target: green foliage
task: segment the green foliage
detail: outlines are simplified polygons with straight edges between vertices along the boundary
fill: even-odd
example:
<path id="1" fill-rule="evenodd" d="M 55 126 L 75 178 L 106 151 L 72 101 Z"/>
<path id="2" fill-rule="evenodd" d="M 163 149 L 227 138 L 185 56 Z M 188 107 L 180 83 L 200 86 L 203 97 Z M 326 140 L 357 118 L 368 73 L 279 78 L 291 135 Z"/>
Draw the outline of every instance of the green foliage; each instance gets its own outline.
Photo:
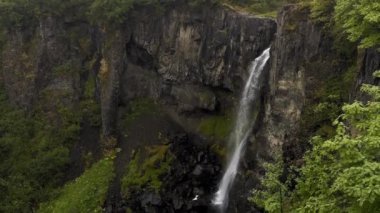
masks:
<path id="1" fill-rule="evenodd" d="M 86 82 L 84 90 L 84 95 L 83 99 L 80 104 L 81 111 L 83 114 L 83 118 L 89 122 L 91 126 L 100 126 L 101 124 L 101 113 L 100 104 L 96 101 L 95 97 L 96 89 L 96 81 L 94 76 L 89 76 L 89 78 Z"/>
<path id="2" fill-rule="evenodd" d="M 211 145 L 210 149 L 213 153 L 218 154 L 216 155 L 222 159 L 225 159 L 227 150 L 226 149 L 225 147 L 220 145 L 220 144 L 215 143 Z"/>
<path id="3" fill-rule="evenodd" d="M 216 3 L 220 1 L 221 0 L 189 0 L 188 2 L 190 6 L 197 7 L 201 6 L 207 3 L 207 4 L 212 3 Z"/>
<path id="4" fill-rule="evenodd" d="M 0 26 L 3 27 L 9 28 L 14 27 L 24 27 L 33 22 L 35 17 L 34 18 L 32 3 L 31 1 L 21 0 L 0 0 Z"/>
<path id="5" fill-rule="evenodd" d="M 314 91 L 313 98 L 312 102 L 317 102 L 317 104 L 307 104 L 303 112 L 301 121 L 302 123 L 304 135 L 306 140 L 309 140 L 310 135 L 314 135 L 316 134 L 326 138 L 334 137 L 335 133 L 335 129 L 331 123 L 343 112 L 341 108 L 344 102 L 348 101 L 350 89 L 354 83 L 356 66 L 352 66 L 344 72 L 340 74 L 333 76 L 329 78 L 324 82 Z"/>
<path id="6" fill-rule="evenodd" d="M 322 23 L 328 26 L 332 26 L 333 24 L 333 17 L 335 4 L 335 0 L 313 0 L 311 3 L 311 17 L 315 20 L 320 23 Z"/>
<path id="7" fill-rule="evenodd" d="M 355 0 L 337 0 L 335 11 L 335 20 L 340 27 L 348 34 L 348 38 L 352 41 L 357 41 L 360 43 L 360 47 L 364 48 L 375 47 L 380 45 L 380 31 L 379 27 L 380 23 L 380 2 L 371 0 L 363 0 L 359 1 Z"/>
<path id="8" fill-rule="evenodd" d="M 299 176 L 296 180 L 296 186 L 295 190 L 291 192 L 279 181 L 282 173 L 282 163 L 266 164 L 267 174 L 262 182 L 263 188 L 261 191 L 257 191 L 251 199 L 258 205 L 265 208 L 268 212 L 279 212 L 279 189 L 285 192 L 289 191 L 289 196 L 285 198 L 287 207 L 281 210 L 285 212 L 378 212 L 380 208 L 380 112 L 380 86 L 364 85 L 361 91 L 368 92 L 374 99 L 365 104 L 358 102 L 346 105 L 342 108 L 343 113 L 334 123 L 336 126 L 336 135 L 330 139 L 324 139 L 318 136 L 313 138 L 312 142 L 313 148 L 305 154 L 304 161 L 304 165 L 299 171 Z M 380 76 L 379 70 L 374 76 Z"/>
<path id="9" fill-rule="evenodd" d="M 90 0 L 67 0 L 63 1 L 59 0 L 48 0 L 50 1 L 42 0 L 0 0 L 0 14 L 2 14 L 0 17 L 0 26 L 8 29 L 15 28 L 22 28 L 34 26 L 37 22 L 39 17 L 48 16 L 64 16 L 73 18 L 82 14 L 84 9 L 88 7 Z"/>
<path id="10" fill-rule="evenodd" d="M 74 108 L 67 106 L 61 101 L 68 95 L 64 92 L 62 93 L 50 90 L 43 90 L 43 98 L 50 101 L 37 106 L 35 111 L 27 115 L 22 111 L 10 105 L 8 100 L 2 91 L 0 91 L 0 207 L 0 212 L 31 212 L 35 210 L 39 203 L 47 200 L 56 193 L 56 189 L 61 186 L 62 182 L 66 176 L 65 171 L 69 165 L 69 151 L 78 140 L 81 127 L 81 123 L 84 115 L 92 123 L 100 124 L 100 112 L 99 105 L 94 101 L 95 85 L 95 81 L 89 81 L 86 86 L 84 98 L 81 104 L 81 110 L 74 110 Z M 55 69 L 57 75 L 65 74 L 72 69 L 68 63 Z"/>
<path id="11" fill-rule="evenodd" d="M 380 102 L 375 101 L 364 104 L 357 102 L 343 107 L 344 114 L 341 117 L 344 121 L 336 121 L 337 127 L 337 134 L 334 138 L 325 141 L 318 137 L 314 138 L 313 143 L 313 149 L 305 155 L 305 165 L 301 170 L 301 176 L 298 181 L 296 196 L 298 208 L 303 211 L 314 211 L 318 210 L 327 211 L 335 211 L 339 209 L 350 212 L 374 212 L 380 208 L 379 204 L 380 192 L 380 155 Z M 377 94 L 380 94 L 380 89 L 377 87 Z M 346 127 L 345 123 L 351 125 Z"/>
<path id="12" fill-rule="evenodd" d="M 39 17 L 53 16 L 54 17 L 64 16 L 73 20 L 78 19 L 86 20 L 87 18 L 93 23 L 102 25 L 106 24 L 110 26 L 120 24 L 124 22 L 128 12 L 135 6 L 142 5 L 152 5 L 161 6 L 159 0 L 123 0 L 125 1 L 117 0 L 67 0 L 63 1 L 59 0 L 0 0 L 0 13 L 2 14 L 0 17 L 0 26 L 8 28 L 8 29 L 16 27 L 26 27 L 33 24 L 36 24 Z"/>
<path id="13" fill-rule="evenodd" d="M 63 171 L 68 164 L 69 156 L 68 142 L 73 135 L 61 132 L 66 130 L 65 128 L 57 129 L 52 128 L 49 123 L 40 117 L 34 117 L 30 118 L 21 111 L 8 104 L 8 100 L 2 92 L 0 92 L 0 212 L 32 212 L 39 202 L 48 199 L 59 185 L 64 175 Z"/>
<path id="14" fill-rule="evenodd" d="M 250 201 L 255 203 L 258 206 L 264 209 L 269 212 L 283 212 L 284 201 L 288 195 L 289 191 L 287 185 L 280 180 L 283 173 L 284 166 L 283 164 L 283 160 L 280 153 L 275 154 L 275 158 L 273 163 L 264 163 L 263 166 L 266 172 L 266 173 L 261 182 L 262 189 L 258 190 L 254 190 L 252 193 L 252 197 L 249 198 Z"/>
<path id="15" fill-rule="evenodd" d="M 113 168 L 113 157 L 109 157 L 102 160 L 95 164 L 89 169 L 81 176 L 74 181 L 65 185 L 61 191 L 56 199 L 50 202 L 42 204 L 38 212 L 45 213 L 56 213 L 54 212 L 65 213 L 80 212 L 84 213 L 103 212 L 102 207 L 105 201 L 108 189 L 108 187 L 114 176 Z"/>
<path id="16" fill-rule="evenodd" d="M 168 150 L 168 145 L 159 145 L 161 146 L 147 147 L 145 149 L 146 153 L 139 152 L 135 153 L 133 159 L 129 163 L 126 169 L 125 175 L 122 179 L 122 193 L 127 199 L 133 189 L 138 189 L 144 187 L 151 189 L 156 191 L 160 189 L 162 184 L 162 176 L 167 173 L 170 168 L 170 164 L 173 156 L 171 154 Z M 145 153 L 148 156 L 144 156 Z"/>
<path id="17" fill-rule="evenodd" d="M 160 9 L 160 5 L 161 7 L 159 0 L 126 0 L 122 1 L 118 0 L 94 0 L 89 7 L 88 12 L 89 19 L 94 23 L 99 23 L 103 25 L 107 24 L 107 25 L 111 26 L 116 24 L 120 24 L 124 22 L 127 16 L 128 12 L 136 6 L 143 5 L 153 5 Z"/>
<path id="18" fill-rule="evenodd" d="M 227 115 L 216 115 L 203 118 L 200 123 L 198 127 L 198 131 L 199 130 L 201 134 L 205 135 L 205 136 L 214 138 L 218 140 L 226 140 L 232 128 L 233 121 L 230 114 L 225 114 Z"/>
<path id="19" fill-rule="evenodd" d="M 96 0 L 90 5 L 89 10 L 89 15 L 90 19 L 95 21 L 96 22 L 103 22 L 107 23 L 110 22 L 121 23 L 125 20 L 126 16 L 126 13 L 133 7 L 134 1 L 135 0 L 127 0 L 123 1 L 117 0 Z"/>
<path id="20" fill-rule="evenodd" d="M 292 3 L 296 1 L 294 0 L 225 0 L 224 3 L 235 7 L 234 9 L 246 11 L 255 14 L 265 17 L 271 17 L 273 18 L 277 16 L 277 12 L 283 6 L 288 3 Z"/>
<path id="21" fill-rule="evenodd" d="M 124 114 L 122 119 L 124 127 L 128 127 L 131 123 L 140 117 L 146 115 L 155 115 L 159 113 L 160 109 L 158 105 L 151 99 L 147 98 L 139 98 L 141 99 L 137 99 L 130 102 L 128 107 L 127 109 L 127 113 Z"/>

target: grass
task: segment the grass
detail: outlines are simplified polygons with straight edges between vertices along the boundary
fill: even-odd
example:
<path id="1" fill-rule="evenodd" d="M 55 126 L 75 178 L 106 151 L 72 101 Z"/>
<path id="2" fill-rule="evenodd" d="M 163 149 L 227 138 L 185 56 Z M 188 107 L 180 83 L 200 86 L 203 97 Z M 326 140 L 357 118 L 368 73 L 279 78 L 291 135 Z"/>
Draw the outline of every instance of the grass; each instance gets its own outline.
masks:
<path id="1" fill-rule="evenodd" d="M 113 157 L 109 157 L 102 160 L 95 164 L 81 176 L 74 181 L 65 185 L 62 190 L 58 198 L 50 202 L 42 204 L 38 212 L 41 213 L 66 213 L 79 212 L 86 213 L 101 212 L 103 211 L 102 207 L 105 201 L 107 195 L 108 187 L 110 183 L 114 176 L 113 169 Z"/>
<path id="2" fill-rule="evenodd" d="M 157 191 L 161 188 L 162 184 L 161 178 L 164 174 L 168 172 L 172 158 L 172 155 L 168 151 L 168 145 L 159 145 L 157 146 L 146 147 L 144 153 L 140 152 L 136 152 L 133 158 L 128 165 L 124 176 L 122 179 L 122 193 L 124 197 L 128 198 L 132 190 L 137 188 L 138 189 L 144 187 Z M 148 156 L 144 156 L 145 153 Z"/>

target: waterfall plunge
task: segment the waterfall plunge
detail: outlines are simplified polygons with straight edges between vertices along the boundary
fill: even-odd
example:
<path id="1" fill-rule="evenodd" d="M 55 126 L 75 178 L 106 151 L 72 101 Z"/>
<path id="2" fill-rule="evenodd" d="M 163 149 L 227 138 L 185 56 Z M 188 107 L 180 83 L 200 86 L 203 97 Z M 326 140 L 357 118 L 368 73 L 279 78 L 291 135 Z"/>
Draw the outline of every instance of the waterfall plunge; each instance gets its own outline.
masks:
<path id="1" fill-rule="evenodd" d="M 250 75 L 247 81 L 243 92 L 240 101 L 236 119 L 234 129 L 230 136 L 230 142 L 233 147 L 233 154 L 229 161 L 227 169 L 220 183 L 219 188 L 214 197 L 212 203 L 219 208 L 223 213 L 226 208 L 228 203 L 228 194 L 236 175 L 240 159 L 247 140 L 250 134 L 253 127 L 254 121 L 252 114 L 252 108 L 253 102 L 256 98 L 258 92 L 259 86 L 259 80 L 262 72 L 270 56 L 270 48 L 267 48 L 261 55 L 255 59 L 251 65 L 250 70 Z"/>

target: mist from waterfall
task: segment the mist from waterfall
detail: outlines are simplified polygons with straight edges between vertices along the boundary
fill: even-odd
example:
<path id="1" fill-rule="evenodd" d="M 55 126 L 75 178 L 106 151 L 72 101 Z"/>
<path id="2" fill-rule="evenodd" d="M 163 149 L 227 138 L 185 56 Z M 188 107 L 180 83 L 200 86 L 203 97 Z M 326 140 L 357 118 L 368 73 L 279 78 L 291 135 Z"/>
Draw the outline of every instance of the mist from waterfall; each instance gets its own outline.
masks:
<path id="1" fill-rule="evenodd" d="M 228 205 L 228 195 L 237 173 L 240 159 L 248 138 L 251 133 L 254 123 L 254 117 L 252 113 L 253 102 L 256 100 L 260 86 L 260 77 L 265 66 L 270 56 L 270 48 L 268 48 L 258 57 L 253 61 L 250 67 L 250 75 L 245 85 L 240 101 L 238 110 L 236 116 L 234 128 L 230 136 L 229 143 L 231 143 L 232 151 L 232 156 L 229 160 L 227 169 L 219 185 L 219 189 L 215 194 L 212 203 L 219 208 L 221 212 L 224 212 Z"/>

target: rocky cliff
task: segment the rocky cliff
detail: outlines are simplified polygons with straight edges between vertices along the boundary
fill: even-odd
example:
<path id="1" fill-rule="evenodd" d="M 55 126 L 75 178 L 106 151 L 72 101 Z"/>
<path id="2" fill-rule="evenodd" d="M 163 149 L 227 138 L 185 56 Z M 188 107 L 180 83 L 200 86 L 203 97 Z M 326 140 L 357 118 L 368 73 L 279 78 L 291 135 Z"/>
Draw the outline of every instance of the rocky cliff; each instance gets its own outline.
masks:
<path id="1" fill-rule="evenodd" d="M 363 84 L 367 84 L 380 85 L 380 84 L 379 80 L 374 78 L 373 76 L 373 72 L 380 69 L 380 53 L 375 49 L 368 49 L 363 51 L 362 52 L 358 58 L 358 68 L 359 72 L 358 73 L 355 84 L 351 93 L 351 101 L 354 100 L 361 100 L 365 101 L 368 100 L 368 97 L 360 92 L 360 86 Z"/>
<path id="2" fill-rule="evenodd" d="M 197 7 L 178 1 L 167 5 L 162 11 L 152 6 L 137 7 L 128 14 L 126 23 L 114 28 L 95 27 L 83 19 L 41 16 L 36 24 L 25 28 L 14 28 L 7 31 L 7 41 L 1 52 L 0 79 L 11 101 L 32 115 L 43 114 L 51 120 L 51 125 L 59 128 L 64 124 L 63 112 L 77 113 L 81 129 L 78 143 L 72 147 L 73 169 L 69 171 L 68 179 L 76 177 L 83 171 L 85 154 L 91 151 L 98 158 L 117 147 L 118 152 L 115 162 L 116 177 L 109 190 L 106 206 L 107 211 L 112 212 L 131 210 L 139 212 L 195 212 L 211 211 L 209 204 L 221 174 L 228 147 L 224 147 L 228 138 L 235 108 L 251 62 L 265 49 L 271 45 L 271 57 L 259 102 L 257 106 L 258 118 L 233 194 L 229 212 L 254 212 L 259 210 L 247 202 L 251 189 L 257 186 L 258 179 L 264 172 L 259 164 L 270 159 L 280 149 L 287 164 L 298 164 L 308 144 L 309 137 L 313 132 L 329 135 L 329 117 L 314 112 L 314 106 L 326 102 L 326 112 L 337 110 L 330 103 L 341 103 L 350 97 L 361 97 L 358 88 L 362 82 L 377 83 L 370 77 L 372 72 L 380 67 L 378 51 L 366 50 L 364 54 L 357 54 L 355 47 L 342 51 L 333 36 L 320 24 L 310 19 L 308 9 L 295 5 L 286 6 L 278 15 L 277 21 L 247 15 L 213 4 Z M 134 162 L 141 170 L 130 170 Z M 131 171 L 140 175 L 131 177 Z M 137 183 L 130 179 L 140 179 Z"/>
<path id="3" fill-rule="evenodd" d="M 323 102 L 323 98 L 324 87 L 329 87 L 328 82 L 346 72 L 349 67 L 353 64 L 353 59 L 355 56 L 355 50 L 351 50 L 351 55 L 347 56 L 341 54 L 334 44 L 334 39 L 330 33 L 323 28 L 323 25 L 316 23 L 309 18 L 309 13 L 308 9 L 295 5 L 284 6 L 277 19 L 278 29 L 272 52 L 272 59 L 271 68 L 268 81 L 269 89 L 266 93 L 266 97 L 265 116 L 263 122 L 264 126 L 260 131 L 258 141 L 266 143 L 267 150 L 272 150 L 276 147 L 282 147 L 286 153 L 286 157 L 296 159 L 302 155 L 302 150 L 297 149 L 305 146 L 306 141 L 299 135 L 307 126 L 301 128 L 302 120 L 306 115 L 306 108 L 314 104 Z M 293 147 L 289 151 L 287 147 Z"/>
<path id="4" fill-rule="evenodd" d="M 276 25 L 273 20 L 259 18 L 237 12 L 212 4 L 195 7 L 179 1 L 170 4 L 161 11 L 154 7 L 144 7 L 136 8 L 129 14 L 125 25 L 110 29 L 105 29 L 92 25 L 78 17 L 69 17 L 41 16 L 34 24 L 24 28 L 9 29 L 6 34 L 7 41 L 1 52 L 1 81 L 11 101 L 31 114 L 47 116 L 57 128 L 63 125 L 63 112 L 77 113 L 81 128 L 79 141 L 72 149 L 73 169 L 69 170 L 68 176 L 72 178 L 80 174 L 84 166 L 85 155 L 90 151 L 99 159 L 99 148 L 106 152 L 116 147 L 123 148 L 117 158 L 116 169 L 117 177 L 109 192 L 108 209 L 114 211 L 119 208 L 129 208 L 148 212 L 164 208 L 170 211 L 186 211 L 207 207 L 220 176 L 223 148 L 217 148 L 213 142 L 222 142 L 228 134 L 228 127 L 222 133 L 215 128 L 219 120 L 227 119 L 224 123 L 233 121 L 225 114 L 231 114 L 244 81 L 248 76 L 247 68 L 253 59 L 269 46 L 274 37 Z M 172 162 L 173 168 L 170 174 L 179 172 L 184 175 L 173 175 L 177 180 L 170 181 L 158 194 L 150 190 L 145 194 L 138 190 L 136 196 L 141 200 L 130 200 L 123 204 L 120 195 L 120 183 L 126 166 L 133 156 L 132 152 L 149 147 L 174 143 L 169 148 L 174 156 L 178 155 L 178 161 Z M 143 125 L 150 128 L 145 136 L 132 133 L 140 130 L 123 126 L 130 116 L 135 103 L 141 108 L 141 99 L 144 106 L 153 101 L 162 117 L 139 112 L 135 122 L 136 126 Z M 187 144 L 193 144 L 194 151 L 184 154 Z M 177 134 L 185 134 L 187 139 L 172 139 Z M 200 202 L 192 203 L 192 199 L 197 194 L 201 196 Z M 216 162 L 215 152 L 220 153 Z M 101 124 L 96 120 L 101 116 Z M 189 154 L 188 159 L 180 159 Z M 202 140 L 205 145 L 198 145 Z M 100 113 L 95 109 L 100 107 Z"/>

